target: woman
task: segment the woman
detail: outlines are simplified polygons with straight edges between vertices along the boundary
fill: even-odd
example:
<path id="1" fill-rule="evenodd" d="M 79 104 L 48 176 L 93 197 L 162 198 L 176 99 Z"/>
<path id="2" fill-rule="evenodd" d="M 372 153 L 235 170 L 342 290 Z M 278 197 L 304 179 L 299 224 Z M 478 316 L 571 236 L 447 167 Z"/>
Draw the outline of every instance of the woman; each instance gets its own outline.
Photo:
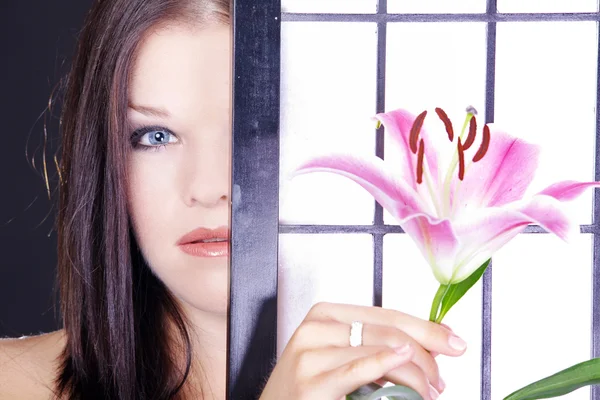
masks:
<path id="1" fill-rule="evenodd" d="M 63 110 L 60 200 L 58 220 L 59 254 L 58 271 L 64 329 L 50 334 L 0 342 L 0 399 L 225 399 L 230 163 L 231 38 L 228 0 L 98 0 L 89 13 L 68 80 Z M 467 345 L 447 328 L 390 309 L 319 303 L 312 308 L 291 339 L 265 385 L 261 399 L 336 399 L 371 381 L 388 381 L 411 386 L 427 400 L 435 398 L 445 389 L 433 355 L 459 356 Z M 360 346 L 349 346 L 350 323 L 355 320 L 364 322 Z"/>

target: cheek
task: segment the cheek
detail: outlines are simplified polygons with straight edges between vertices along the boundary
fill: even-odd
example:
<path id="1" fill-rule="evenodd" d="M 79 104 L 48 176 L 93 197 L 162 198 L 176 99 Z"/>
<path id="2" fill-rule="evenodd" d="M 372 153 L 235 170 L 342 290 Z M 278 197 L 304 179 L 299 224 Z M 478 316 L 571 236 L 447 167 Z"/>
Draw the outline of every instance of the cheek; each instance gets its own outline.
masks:
<path id="1" fill-rule="evenodd" d="M 159 158 L 148 155 L 133 155 L 129 163 L 128 206 L 135 233 L 142 251 L 148 256 L 152 253 L 148 250 L 155 248 L 160 251 L 160 246 L 170 245 L 178 239 L 170 237 L 175 234 L 175 213 L 177 190 L 176 192 L 174 169 L 167 163 L 161 162 Z"/>
<path id="2" fill-rule="evenodd" d="M 180 237 L 189 230 L 189 215 L 185 214 L 186 209 L 177 185 L 177 164 L 176 160 L 154 154 L 136 154 L 131 159 L 128 168 L 129 181 L 128 186 L 128 207 L 134 233 L 142 254 L 155 275 L 179 298 L 195 308 L 213 312 L 226 313 L 228 302 L 227 292 L 228 278 L 228 260 L 224 258 L 215 260 L 191 258 L 180 251 L 176 244 Z"/>

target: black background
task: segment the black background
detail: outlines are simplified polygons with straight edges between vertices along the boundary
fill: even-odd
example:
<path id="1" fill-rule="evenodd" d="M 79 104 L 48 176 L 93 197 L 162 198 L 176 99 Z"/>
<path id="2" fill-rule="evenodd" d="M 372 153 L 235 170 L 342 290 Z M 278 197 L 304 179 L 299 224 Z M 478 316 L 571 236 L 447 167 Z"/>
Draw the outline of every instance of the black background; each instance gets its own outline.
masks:
<path id="1" fill-rule="evenodd" d="M 85 15 L 91 4 L 92 0 L 0 0 L 0 196 L 0 337 L 27 335 L 58 329 L 58 311 L 53 293 L 56 268 L 56 232 L 54 228 L 57 194 L 49 199 L 42 176 L 42 155 L 41 146 L 44 142 L 44 112 L 53 89 L 68 71 L 76 40 Z M 47 113 L 48 140 L 47 161 L 51 178 L 56 176 L 53 157 L 58 145 L 58 117 L 60 109 L 56 107 L 51 116 Z M 56 192 L 56 179 L 51 179 L 51 191 Z M 35 156 L 35 169 L 30 160 Z"/>

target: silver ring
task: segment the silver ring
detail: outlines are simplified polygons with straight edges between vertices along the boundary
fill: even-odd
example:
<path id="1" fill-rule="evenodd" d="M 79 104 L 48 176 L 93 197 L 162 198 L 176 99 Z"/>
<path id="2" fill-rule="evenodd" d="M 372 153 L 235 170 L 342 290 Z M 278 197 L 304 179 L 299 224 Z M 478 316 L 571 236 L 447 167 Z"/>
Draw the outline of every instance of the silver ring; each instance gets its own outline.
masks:
<path id="1" fill-rule="evenodd" d="M 362 341 L 363 323 L 359 321 L 353 321 L 351 325 L 350 334 L 350 339 L 349 337 L 351 347 L 357 347 L 362 345 Z"/>

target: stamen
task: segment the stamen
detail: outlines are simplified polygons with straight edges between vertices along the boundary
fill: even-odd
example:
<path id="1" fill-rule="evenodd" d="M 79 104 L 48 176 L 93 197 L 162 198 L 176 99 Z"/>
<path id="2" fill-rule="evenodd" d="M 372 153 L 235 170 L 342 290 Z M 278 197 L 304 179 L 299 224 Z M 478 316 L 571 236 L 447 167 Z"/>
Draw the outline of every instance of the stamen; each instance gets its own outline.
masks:
<path id="1" fill-rule="evenodd" d="M 477 162 L 479 161 L 484 157 L 488 150 L 490 142 L 491 137 L 490 134 L 490 130 L 487 124 L 484 127 L 483 132 L 483 136 L 481 144 L 477 152 L 473 158 L 473 162 Z"/>
<path id="2" fill-rule="evenodd" d="M 449 140 L 452 142 L 454 137 L 454 133 L 452 123 L 448 116 L 447 115 L 444 110 L 438 107 L 435 110 L 438 116 L 443 122 L 448 135 Z"/>
<path id="3" fill-rule="evenodd" d="M 419 143 L 418 153 L 417 160 L 417 184 L 421 184 L 423 180 L 423 174 L 424 152 L 424 142 L 422 138 Z"/>
<path id="4" fill-rule="evenodd" d="M 422 127 L 424 119 L 427 114 L 426 110 L 419 114 L 416 118 L 411 128 L 409 140 L 409 145 L 412 152 L 416 155 L 417 151 L 418 137 Z"/>
<path id="5" fill-rule="evenodd" d="M 477 127 L 476 117 L 473 115 L 470 120 L 469 123 L 469 130 L 467 138 L 463 146 L 463 150 L 467 150 L 471 147 L 475 140 Z"/>
<path id="6" fill-rule="evenodd" d="M 376 127 L 376 129 L 379 129 L 381 126 L 382 125 L 380 120 L 377 120 Z"/>
<path id="7" fill-rule="evenodd" d="M 470 114 L 476 115 L 478 114 L 476 109 L 471 105 L 470 105 L 466 108 L 466 112 Z"/>
<path id="8" fill-rule="evenodd" d="M 465 169 L 464 150 L 461 139 L 459 136 L 458 142 L 458 146 L 459 168 L 459 180 L 464 180 Z"/>

